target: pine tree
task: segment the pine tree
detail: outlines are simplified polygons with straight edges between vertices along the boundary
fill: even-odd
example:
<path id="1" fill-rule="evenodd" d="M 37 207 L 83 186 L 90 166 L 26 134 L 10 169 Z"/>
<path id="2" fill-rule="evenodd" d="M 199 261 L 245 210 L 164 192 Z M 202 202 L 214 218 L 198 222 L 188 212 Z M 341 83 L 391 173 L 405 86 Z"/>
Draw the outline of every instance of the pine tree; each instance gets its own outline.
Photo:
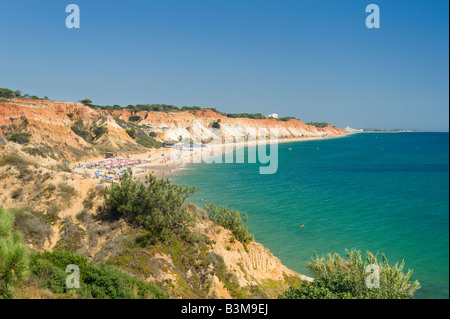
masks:
<path id="1" fill-rule="evenodd" d="M 186 199 L 195 192 L 195 188 L 183 187 L 171 183 L 165 179 L 157 179 L 153 175 L 146 176 L 145 181 L 141 182 L 134 180 L 132 176 L 132 171 L 129 169 L 121 178 L 119 183 L 113 184 L 105 189 L 105 203 L 112 213 L 125 218 L 128 222 L 135 222 L 142 226 L 150 235 L 162 240 L 166 240 L 171 234 L 186 236 L 188 232 L 188 228 L 192 226 L 193 219 L 191 215 L 183 204 Z"/>
<path id="2" fill-rule="evenodd" d="M 213 203 L 209 206 L 204 205 L 204 208 L 207 212 L 210 220 L 232 231 L 236 238 L 244 244 L 244 248 L 247 243 L 248 243 L 254 240 L 253 235 L 249 234 L 247 225 L 245 225 L 248 219 L 247 215 L 244 211 L 243 218 L 240 217 L 240 212 L 236 210 L 231 210 L 227 207 L 222 207 L 218 210 L 217 206 Z"/>
<path id="3" fill-rule="evenodd" d="M 12 289 L 15 283 L 27 277 L 28 273 L 29 255 L 27 246 L 23 244 L 23 238 L 19 231 L 13 232 L 14 216 L 9 212 L 0 207 L 0 298 L 12 298 Z"/>

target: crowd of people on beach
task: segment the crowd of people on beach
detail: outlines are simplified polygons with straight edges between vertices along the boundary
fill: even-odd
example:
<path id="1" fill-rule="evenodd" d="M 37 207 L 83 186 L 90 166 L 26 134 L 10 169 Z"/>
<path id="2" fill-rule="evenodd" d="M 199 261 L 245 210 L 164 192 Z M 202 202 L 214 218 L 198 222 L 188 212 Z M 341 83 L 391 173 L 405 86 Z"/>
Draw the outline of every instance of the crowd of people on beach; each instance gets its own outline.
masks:
<path id="1" fill-rule="evenodd" d="M 135 158 L 129 152 L 123 156 L 107 152 L 105 156 L 109 158 L 76 164 L 73 168 L 77 172 L 85 174 L 94 179 L 103 180 L 110 182 L 119 180 L 122 175 L 126 172 L 128 168 L 131 168 L 134 176 L 138 176 L 147 173 L 154 174 L 156 172 L 162 176 L 169 175 L 178 170 L 172 165 L 178 165 L 187 161 L 192 156 L 201 154 L 200 148 L 177 147 L 166 148 L 166 152 L 148 155 L 148 157 L 139 156 Z"/>
<path id="2" fill-rule="evenodd" d="M 156 159 L 136 159 L 120 157 L 112 158 L 89 162 L 84 163 L 80 163 L 74 167 L 74 170 L 81 170 L 87 174 L 91 177 L 95 179 L 102 179 L 107 181 L 111 181 L 118 180 L 124 173 L 128 168 L 132 168 L 135 175 L 141 174 L 146 172 L 146 170 L 142 168 L 134 169 L 137 165 L 146 164 L 156 161 Z"/>

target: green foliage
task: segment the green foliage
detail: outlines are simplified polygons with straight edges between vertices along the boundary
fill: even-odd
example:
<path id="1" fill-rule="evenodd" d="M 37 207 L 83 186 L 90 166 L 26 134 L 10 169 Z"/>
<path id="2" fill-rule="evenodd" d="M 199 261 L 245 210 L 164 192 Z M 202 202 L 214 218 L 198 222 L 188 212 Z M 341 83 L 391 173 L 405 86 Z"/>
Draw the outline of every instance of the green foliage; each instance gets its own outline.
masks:
<path id="1" fill-rule="evenodd" d="M 280 121 L 286 122 L 292 119 L 297 119 L 294 117 L 282 117 L 277 119 Z"/>
<path id="2" fill-rule="evenodd" d="M 21 96 L 21 92 L 19 91 L 13 91 L 9 89 L 5 88 L 0 88 L 0 97 L 7 98 L 9 99 L 19 97 Z"/>
<path id="3" fill-rule="evenodd" d="M 235 210 L 231 210 L 227 207 L 221 207 L 219 211 L 217 207 L 213 202 L 210 206 L 204 205 L 204 208 L 207 212 L 210 219 L 214 222 L 232 231 L 235 237 L 245 245 L 246 244 L 254 240 L 253 235 L 249 234 L 247 225 L 243 224 L 249 220 L 245 211 L 242 219 L 239 211 Z"/>
<path id="4" fill-rule="evenodd" d="M 82 119 L 81 119 L 77 121 L 76 121 L 73 126 L 71 126 L 72 131 L 76 134 L 81 137 L 86 141 L 88 142 L 92 142 L 94 138 L 94 137 L 90 131 L 86 128 Z"/>
<path id="5" fill-rule="evenodd" d="M 86 142 L 90 143 L 94 143 L 94 141 L 98 139 L 102 136 L 108 132 L 108 128 L 105 126 L 98 126 L 94 123 L 92 128 L 91 128 L 93 133 L 91 133 L 91 132 L 82 119 L 78 119 L 71 127 L 72 131 L 79 136 L 83 138 Z"/>
<path id="6" fill-rule="evenodd" d="M 137 112 L 145 111 L 150 112 L 168 112 L 177 111 L 178 107 L 168 104 L 138 104 L 136 105 L 129 105 L 128 104 L 127 109 Z"/>
<path id="7" fill-rule="evenodd" d="M 92 100 L 88 99 L 84 99 L 79 101 L 82 102 L 80 103 L 87 105 L 88 104 L 92 104 L 93 103 Z"/>
<path id="8" fill-rule="evenodd" d="M 29 261 L 28 248 L 23 243 L 22 235 L 17 231 L 13 233 L 14 215 L 0 207 L 0 298 L 11 298 L 12 294 L 13 286 L 19 281 L 26 278 L 28 274 Z"/>
<path id="9" fill-rule="evenodd" d="M 164 112 L 168 112 L 175 111 L 179 110 L 178 107 L 172 105 L 162 104 L 140 104 L 136 105 L 128 105 L 127 108 L 128 109 L 136 112 L 141 111 L 147 111 Z"/>
<path id="10" fill-rule="evenodd" d="M 138 130 L 137 133 L 136 142 L 141 145 L 148 148 L 157 148 L 162 147 L 162 143 L 155 140 L 144 133 L 143 134 L 139 134 Z"/>
<path id="11" fill-rule="evenodd" d="M 105 202 L 110 211 L 115 215 L 122 216 L 129 222 L 135 222 L 142 225 L 152 239 L 159 240 L 166 240 L 170 234 L 177 234 L 183 236 L 188 235 L 188 227 L 192 225 L 193 220 L 192 216 L 183 204 L 188 197 L 195 192 L 195 188 L 183 188 L 175 184 L 171 184 L 168 180 L 161 180 L 151 175 L 145 177 L 145 181 L 141 182 L 135 181 L 132 176 L 132 172 L 129 168 L 121 178 L 118 184 L 113 184 L 109 187 L 105 188 Z"/>
<path id="12" fill-rule="evenodd" d="M 0 88 L 0 97 L 3 97 L 7 99 L 13 99 L 18 97 L 26 99 L 37 100 L 48 100 L 50 99 L 46 96 L 45 96 L 42 98 L 41 98 L 36 95 L 22 94 L 22 92 L 18 90 L 14 91 L 9 89 L 4 89 Z"/>
<path id="13" fill-rule="evenodd" d="M 63 250 L 69 252 L 75 252 L 80 249 L 82 240 L 85 235 L 85 231 L 79 227 L 79 226 L 72 222 L 71 218 L 65 218 L 63 221 L 62 226 L 60 226 L 60 238 L 53 249 L 58 250 Z"/>
<path id="14" fill-rule="evenodd" d="M 162 143 L 155 140 L 151 136 L 153 132 L 150 132 L 150 136 L 146 133 L 143 126 L 138 125 L 131 122 L 127 122 L 123 120 L 118 117 L 114 117 L 116 123 L 124 129 L 125 129 L 127 133 L 131 138 L 135 139 L 137 143 L 145 147 L 150 148 L 157 148 L 162 147 Z"/>
<path id="15" fill-rule="evenodd" d="M 210 285 L 209 280 L 204 276 L 205 270 L 214 265 L 210 257 L 211 242 L 206 235 L 193 234 L 188 238 L 183 239 L 178 236 L 174 235 L 169 236 L 166 242 L 150 245 L 147 240 L 146 230 L 141 230 L 128 239 L 124 248 L 116 255 L 107 262 L 139 277 L 144 278 L 154 277 L 158 273 L 162 272 L 175 277 L 173 281 L 171 279 L 165 280 L 165 284 L 171 296 L 175 298 L 187 298 L 191 299 L 208 298 Z M 159 255 L 165 255 L 170 256 L 172 262 L 156 257 Z"/>
<path id="16" fill-rule="evenodd" d="M 324 128 L 330 125 L 328 124 L 330 123 L 322 122 L 310 122 L 305 124 L 313 126 L 320 128 Z"/>
<path id="17" fill-rule="evenodd" d="M 43 98 L 39 98 L 39 97 L 35 95 L 31 95 L 27 94 L 22 95 L 22 92 L 19 90 L 13 91 L 9 89 L 5 88 L 0 88 L 0 97 L 9 98 L 7 99 L 17 98 L 21 98 L 37 100 L 48 100 L 50 99 L 46 96 Z"/>
<path id="18" fill-rule="evenodd" d="M 30 133 L 22 132 L 18 133 L 16 133 L 12 135 L 9 139 L 11 141 L 15 142 L 19 144 L 25 144 L 29 143 L 31 135 Z"/>
<path id="19" fill-rule="evenodd" d="M 221 125 L 220 127 L 219 121 L 215 121 L 214 123 L 213 121 L 212 128 L 219 129 L 220 129 Z"/>
<path id="20" fill-rule="evenodd" d="M 31 270 L 33 278 L 38 282 L 39 287 L 48 289 L 55 293 L 61 294 L 71 292 L 66 286 L 66 278 L 68 274 L 64 272 L 67 266 L 73 264 L 78 266 L 80 271 L 80 288 L 73 291 L 80 297 L 88 298 L 111 299 L 132 299 L 153 298 L 157 299 L 168 298 L 167 293 L 153 285 L 126 274 L 112 266 L 108 266 L 103 264 L 97 265 L 88 261 L 85 257 L 64 251 L 55 251 L 51 252 L 38 253 L 32 256 L 31 261 Z"/>
<path id="21" fill-rule="evenodd" d="M 127 130 L 126 131 L 126 132 L 131 138 L 136 139 L 137 135 L 136 136 L 136 131 L 133 129 L 129 129 Z"/>
<path id="22" fill-rule="evenodd" d="M 361 255 L 361 252 L 357 250 L 347 251 L 347 259 L 342 258 L 339 254 L 328 254 L 327 258 L 319 257 L 315 254 L 311 262 L 306 264 L 316 278 L 313 282 L 303 281 L 300 288 L 290 287 L 284 294 L 279 296 L 280 299 L 411 299 L 415 291 L 421 288 L 418 281 L 411 282 L 412 269 L 403 273 L 404 261 L 390 266 L 386 257 L 383 253 L 380 261 L 377 256 L 368 251 L 364 261 Z M 366 284 L 366 278 L 371 274 L 366 272 L 367 265 L 376 265 L 379 270 L 379 288 L 368 288 Z"/>
<path id="23" fill-rule="evenodd" d="M 68 113 L 66 114 L 69 118 L 73 118 L 74 114 L 75 113 L 70 112 L 72 113 Z"/>
<path id="24" fill-rule="evenodd" d="M 129 121 L 134 122 L 140 122 L 142 119 L 142 117 L 137 115 L 134 115 L 129 117 Z"/>
<path id="25" fill-rule="evenodd" d="M 193 106 L 191 107 L 187 106 L 183 106 L 181 109 L 181 110 L 186 111 L 192 110 L 193 111 L 201 110 L 201 107 L 197 106 Z"/>
<path id="26" fill-rule="evenodd" d="M 99 139 L 102 136 L 108 132 L 108 128 L 105 126 L 98 126 L 100 127 L 95 127 L 93 131 L 94 135 L 95 135 L 95 139 Z"/>
<path id="27" fill-rule="evenodd" d="M 265 119 L 266 117 L 260 113 L 229 113 L 228 112 L 227 117 L 232 118 L 241 118 L 258 119 Z"/>
<path id="28" fill-rule="evenodd" d="M 232 273 L 228 272 L 226 266 L 222 257 L 213 253 L 212 253 L 216 260 L 213 264 L 216 270 L 215 274 L 218 278 L 220 282 L 224 285 L 227 290 L 234 299 L 244 299 L 245 297 L 244 291 L 240 287 L 238 283 L 233 279 Z"/>

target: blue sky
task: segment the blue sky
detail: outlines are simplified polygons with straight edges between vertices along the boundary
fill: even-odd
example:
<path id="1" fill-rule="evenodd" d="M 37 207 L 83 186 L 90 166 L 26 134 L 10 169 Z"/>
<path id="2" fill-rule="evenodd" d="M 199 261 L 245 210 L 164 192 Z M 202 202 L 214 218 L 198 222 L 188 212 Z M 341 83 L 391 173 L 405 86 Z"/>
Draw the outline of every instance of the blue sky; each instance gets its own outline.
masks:
<path id="1" fill-rule="evenodd" d="M 277 113 L 283 116 L 295 116 L 305 121 L 326 121 L 341 127 L 396 128 L 427 130 L 448 130 L 449 102 L 449 1 L 363 0 L 270 0 L 146 0 L 108 1 L 100 0 L 42 1 L 2 0 L 0 12 L 0 58 L 0 86 L 58 100 L 75 101 L 88 97 L 98 104 L 115 104 L 162 103 L 184 106 L 214 107 L 225 112 Z M 67 29 L 65 6 L 71 3 L 79 5 L 81 12 L 81 29 Z M 380 7 L 381 29 L 367 29 L 365 6 L 373 2 Z"/>

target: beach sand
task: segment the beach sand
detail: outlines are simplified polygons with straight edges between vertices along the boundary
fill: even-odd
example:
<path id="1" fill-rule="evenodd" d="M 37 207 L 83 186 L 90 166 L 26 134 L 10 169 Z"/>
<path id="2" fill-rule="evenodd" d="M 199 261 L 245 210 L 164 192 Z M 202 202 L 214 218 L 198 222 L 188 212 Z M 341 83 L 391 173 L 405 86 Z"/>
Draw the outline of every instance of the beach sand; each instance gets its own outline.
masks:
<path id="1" fill-rule="evenodd" d="M 151 162 L 134 165 L 132 169 L 136 177 L 142 178 L 150 173 L 158 178 L 163 178 L 178 174 L 181 169 L 185 169 L 185 165 L 192 163 L 199 163 L 206 158 L 213 156 L 213 157 L 220 153 L 224 154 L 232 149 L 234 150 L 239 148 L 257 145 L 256 141 L 250 141 L 238 143 L 209 144 L 205 147 L 198 147 L 191 150 L 178 150 L 166 148 L 152 149 L 145 153 L 131 154 L 129 159 L 138 160 L 136 159 L 151 161 Z M 279 139 L 275 141 L 277 144 L 292 142 L 319 140 L 338 138 L 350 135 L 351 133 L 336 135 L 324 137 L 307 137 Z M 74 167 L 81 164 L 105 159 L 103 158 L 95 158 L 87 161 L 75 163 Z M 89 170 L 81 168 L 75 168 L 74 171 L 78 173 L 88 173 L 89 176 Z M 90 174 L 94 171 L 90 169 Z M 141 172 L 136 174 L 135 172 Z"/>

